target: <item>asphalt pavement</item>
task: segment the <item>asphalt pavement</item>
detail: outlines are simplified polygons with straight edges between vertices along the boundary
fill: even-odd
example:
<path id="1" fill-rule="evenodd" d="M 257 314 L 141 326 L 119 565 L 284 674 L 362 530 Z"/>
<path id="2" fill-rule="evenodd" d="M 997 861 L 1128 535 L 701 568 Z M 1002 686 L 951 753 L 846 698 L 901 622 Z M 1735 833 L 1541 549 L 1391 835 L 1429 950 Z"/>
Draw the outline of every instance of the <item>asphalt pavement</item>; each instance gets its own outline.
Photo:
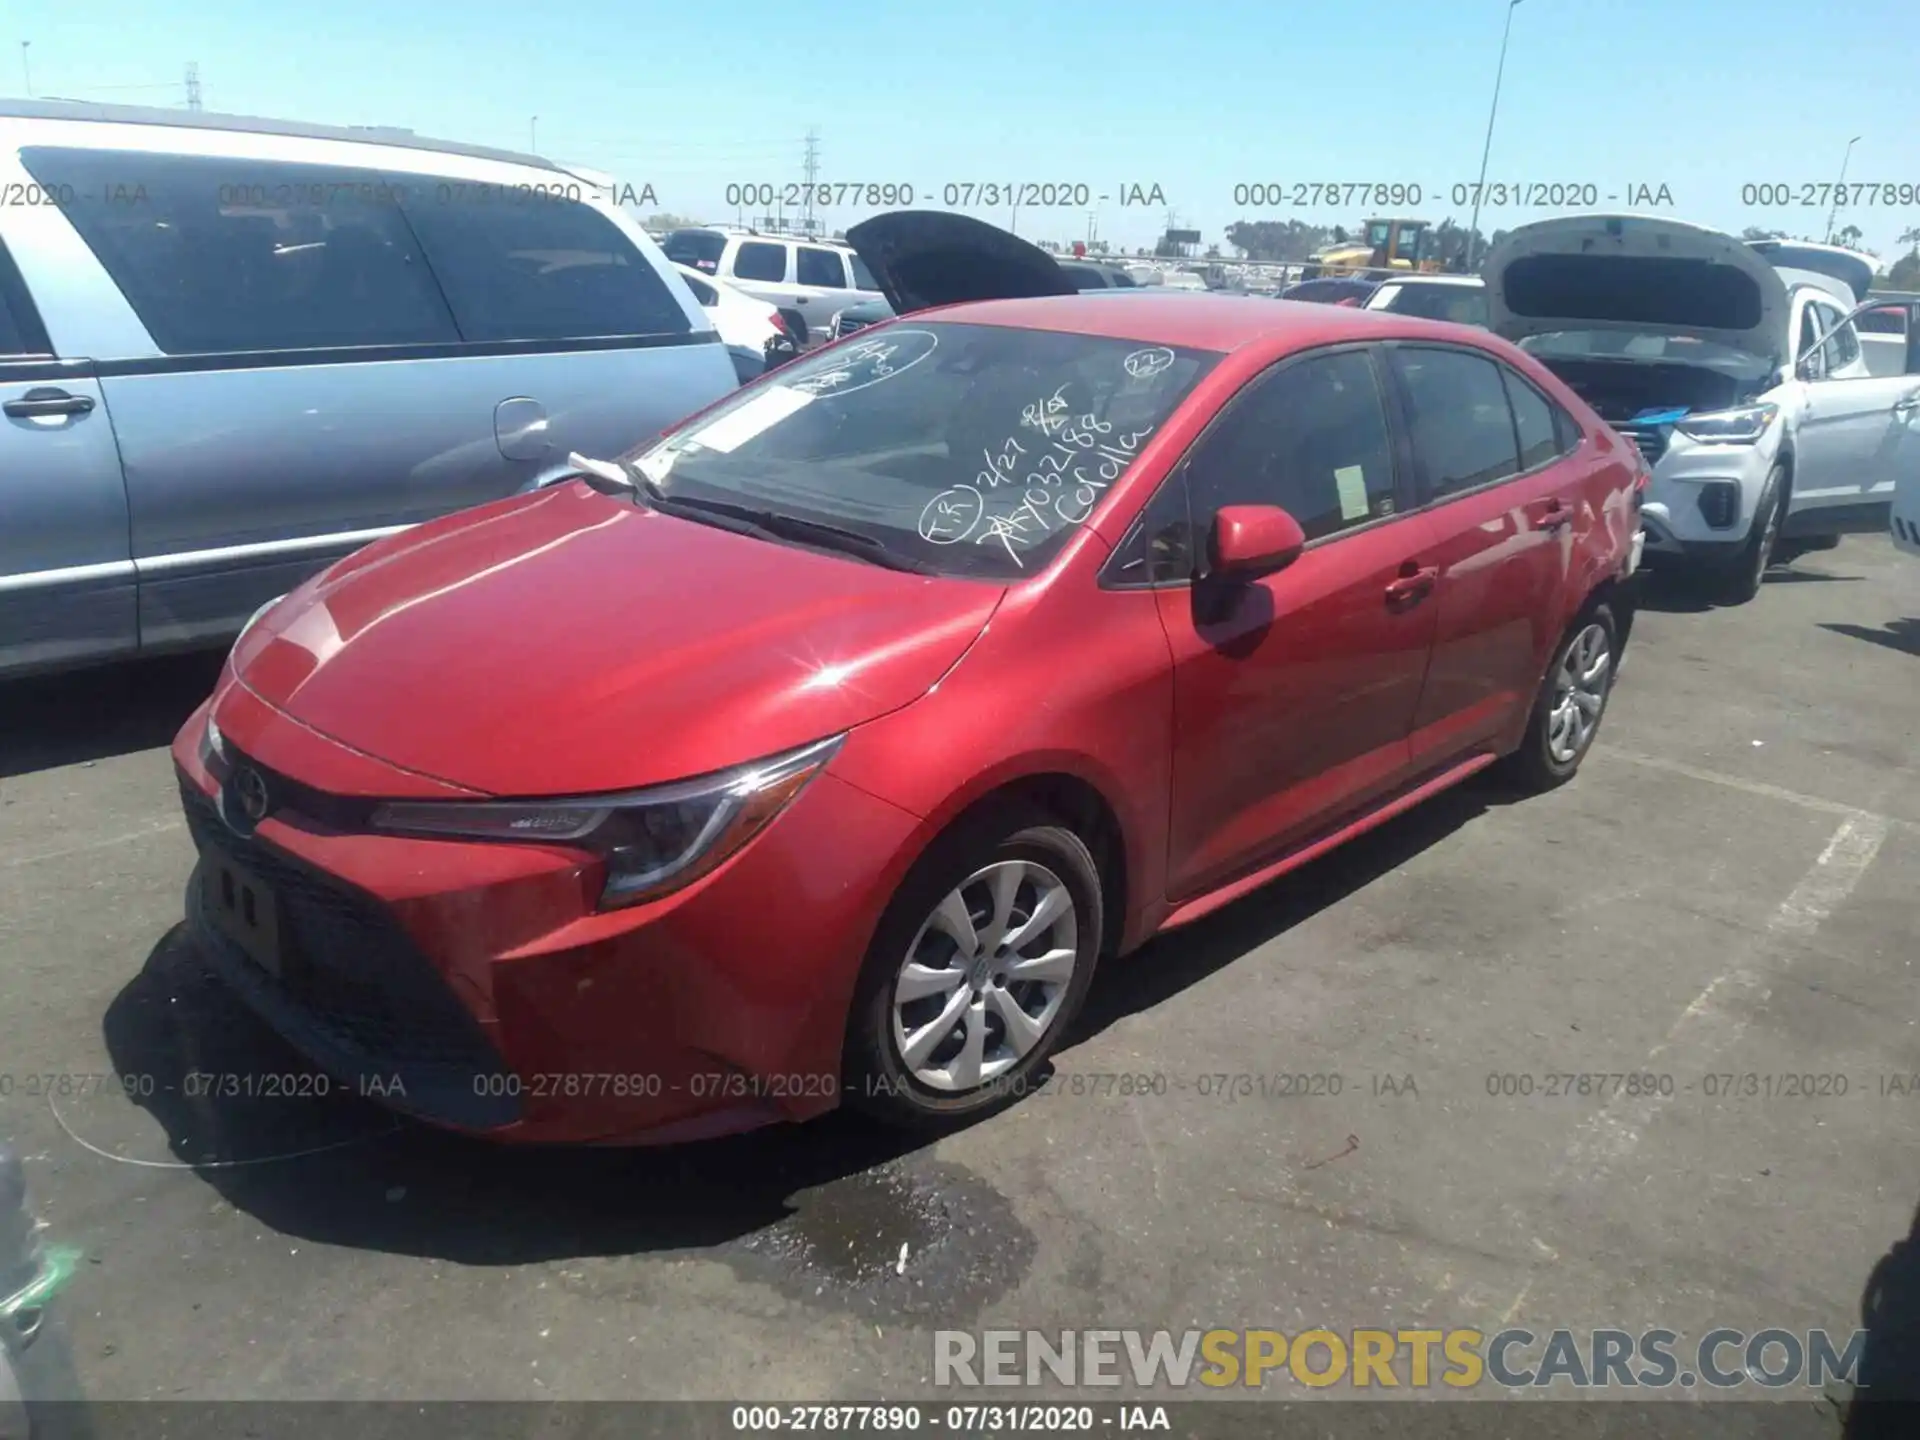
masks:
<path id="1" fill-rule="evenodd" d="M 1920 1316 L 1920 1029 L 1920 566 L 1875 536 L 1797 562 L 1744 608 L 1716 608 L 1660 588 L 1643 614 L 1596 752 L 1571 786 L 1527 800 L 1477 782 L 1104 971 L 1046 1090 L 1009 1111 L 931 1144 L 912 1145 L 846 1118 L 670 1151 L 517 1151 L 440 1135 L 341 1096 L 207 1099 L 179 1093 L 185 1071 L 304 1071 L 204 974 L 178 928 L 191 859 L 165 745 L 211 683 L 218 658 L 163 661 L 0 688 L 0 1132 L 20 1147 L 49 1233 L 88 1252 L 66 1306 L 80 1380 L 94 1398 L 868 1398 L 928 1395 L 935 1328 L 1502 1326 L 1854 1331 L 1876 1266 L 1875 1326 Z M 1565 1074 L 1666 1076 L 1649 1093 L 1550 1094 Z"/>

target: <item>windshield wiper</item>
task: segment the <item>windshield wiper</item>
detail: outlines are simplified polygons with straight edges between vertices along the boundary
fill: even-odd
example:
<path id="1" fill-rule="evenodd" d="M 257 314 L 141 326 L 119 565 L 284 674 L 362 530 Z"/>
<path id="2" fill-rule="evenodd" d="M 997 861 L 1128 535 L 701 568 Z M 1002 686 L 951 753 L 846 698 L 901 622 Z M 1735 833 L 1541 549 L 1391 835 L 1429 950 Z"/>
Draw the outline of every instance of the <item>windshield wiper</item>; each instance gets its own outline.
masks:
<path id="1" fill-rule="evenodd" d="M 893 549 L 873 535 L 779 511 L 702 497 L 667 494 L 657 483 L 633 466 L 629 466 L 639 489 L 652 507 L 668 514 L 717 518 L 737 522 L 732 527 L 767 538 L 786 539 L 851 555 L 886 568 L 923 575 L 941 574 L 937 567 Z"/>

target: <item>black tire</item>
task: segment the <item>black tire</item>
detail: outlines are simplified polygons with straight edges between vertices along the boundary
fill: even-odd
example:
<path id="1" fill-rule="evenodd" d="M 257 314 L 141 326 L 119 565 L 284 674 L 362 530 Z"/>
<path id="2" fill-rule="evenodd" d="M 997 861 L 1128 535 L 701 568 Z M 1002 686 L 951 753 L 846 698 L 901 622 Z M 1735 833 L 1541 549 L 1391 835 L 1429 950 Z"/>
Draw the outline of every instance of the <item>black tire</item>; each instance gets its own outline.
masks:
<path id="1" fill-rule="evenodd" d="M 1620 629 L 1610 605 L 1601 601 L 1585 608 L 1559 641 L 1537 693 L 1527 730 L 1519 748 L 1505 759 L 1502 767 L 1508 781 L 1530 794 L 1543 792 L 1569 781 L 1578 770 L 1602 723 L 1621 659 Z M 1561 676 L 1571 650 L 1596 625 L 1604 632 L 1608 665 L 1599 699 L 1600 708 L 1587 732 L 1570 757 L 1557 754 L 1554 739 L 1554 715 L 1561 696 Z"/>
<path id="2" fill-rule="evenodd" d="M 1787 501 L 1787 472 L 1784 464 L 1776 463 L 1769 474 L 1756 509 L 1752 529 L 1746 542 L 1739 547 L 1733 560 L 1715 579 L 1715 596 L 1722 604 L 1735 605 L 1751 602 L 1759 593 L 1767 570 L 1774 561 Z"/>
<path id="3" fill-rule="evenodd" d="M 1078 1012 L 1091 983 L 1104 940 L 1102 929 L 1104 895 L 1098 868 L 1084 840 L 1046 813 L 1025 805 L 1002 807 L 963 822 L 935 843 L 909 873 L 880 922 L 862 968 L 848 1019 L 843 1088 L 846 1102 L 888 1124 L 909 1128 L 931 1128 L 976 1118 L 1021 1097 Z M 1073 970 L 1041 1036 L 1015 1063 L 992 1079 L 965 1091 L 946 1091 L 924 1084 L 904 1062 L 894 1028 L 895 984 L 917 938 L 923 954 L 942 937 L 921 934 L 932 914 L 946 897 L 985 867 L 1016 859 L 1041 866 L 1063 886 L 1072 902 L 1075 937 Z"/>

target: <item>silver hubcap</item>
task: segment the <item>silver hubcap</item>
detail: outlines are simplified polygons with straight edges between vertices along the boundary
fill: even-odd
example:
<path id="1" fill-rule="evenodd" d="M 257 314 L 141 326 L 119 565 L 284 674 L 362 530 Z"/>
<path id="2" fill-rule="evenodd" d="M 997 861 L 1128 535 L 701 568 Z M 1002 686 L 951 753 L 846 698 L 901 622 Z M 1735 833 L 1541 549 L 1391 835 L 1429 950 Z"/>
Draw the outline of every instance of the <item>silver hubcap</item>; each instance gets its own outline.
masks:
<path id="1" fill-rule="evenodd" d="M 1565 764 L 1577 758 L 1590 742 L 1604 706 L 1612 664 L 1608 634 L 1603 626 L 1594 622 L 1582 630 L 1568 647 L 1555 676 L 1555 687 L 1547 734 L 1548 750 L 1556 763 Z"/>
<path id="2" fill-rule="evenodd" d="M 1073 897 L 1059 877 L 1040 863 L 1012 859 L 983 867 L 949 893 L 924 921 L 897 974 L 893 997 L 893 1039 L 904 1066 L 920 1084 L 944 1092 L 969 1091 L 1009 1071 L 1038 1044 L 1060 1012 L 1077 960 L 1077 917 Z"/>

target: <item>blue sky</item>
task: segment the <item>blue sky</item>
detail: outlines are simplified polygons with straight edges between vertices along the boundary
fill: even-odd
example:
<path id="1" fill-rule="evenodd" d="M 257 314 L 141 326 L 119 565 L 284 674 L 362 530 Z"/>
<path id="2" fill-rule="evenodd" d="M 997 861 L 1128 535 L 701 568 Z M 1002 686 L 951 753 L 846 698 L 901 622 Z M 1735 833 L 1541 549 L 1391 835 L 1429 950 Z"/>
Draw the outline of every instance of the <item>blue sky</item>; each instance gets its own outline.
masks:
<path id="1" fill-rule="evenodd" d="M 437 136 L 524 149 L 535 114 L 540 151 L 653 187 L 663 210 L 728 220 L 727 184 L 800 181 L 805 133 L 818 130 L 821 180 L 906 183 L 937 204 L 944 184 L 992 181 L 1084 183 L 1110 198 L 1093 218 L 1102 237 L 1128 247 L 1150 243 L 1167 221 L 1166 208 L 1120 207 L 1122 186 L 1159 184 L 1180 223 L 1214 240 L 1236 218 L 1354 223 L 1366 207 L 1252 209 L 1232 203 L 1237 183 L 1415 182 L 1428 194 L 1410 213 L 1467 220 L 1447 191 L 1476 179 L 1505 8 L 1501 0 L 1366 5 L 1109 3 L 1096 7 L 972 0 L 960 6 L 771 0 L 669 6 L 566 0 L 535 6 L 498 0 L 334 0 L 315 8 L 205 0 L 90 0 L 81 6 L 7 6 L 0 27 L 0 92 L 22 93 L 20 41 L 26 40 L 35 95 L 181 105 L 185 63 L 198 61 L 206 109 L 324 122 L 399 125 Z M 1665 184 L 1677 216 L 1736 230 L 1749 223 L 1818 235 L 1826 207 L 1757 209 L 1742 203 L 1743 184 L 1832 181 L 1855 134 L 1848 180 L 1920 184 L 1920 125 L 1914 118 L 1912 0 L 1856 0 L 1845 7 L 1763 0 L 1525 0 L 1515 13 L 1489 181 L 1594 183 L 1602 196 Z M 1890 256 L 1920 207 L 1850 210 L 1870 247 Z M 1016 228 L 1032 238 L 1085 238 L 1087 210 L 1022 210 Z M 1488 231 L 1553 212 L 1483 208 Z M 838 228 L 867 212 L 844 207 L 823 216 Z"/>

